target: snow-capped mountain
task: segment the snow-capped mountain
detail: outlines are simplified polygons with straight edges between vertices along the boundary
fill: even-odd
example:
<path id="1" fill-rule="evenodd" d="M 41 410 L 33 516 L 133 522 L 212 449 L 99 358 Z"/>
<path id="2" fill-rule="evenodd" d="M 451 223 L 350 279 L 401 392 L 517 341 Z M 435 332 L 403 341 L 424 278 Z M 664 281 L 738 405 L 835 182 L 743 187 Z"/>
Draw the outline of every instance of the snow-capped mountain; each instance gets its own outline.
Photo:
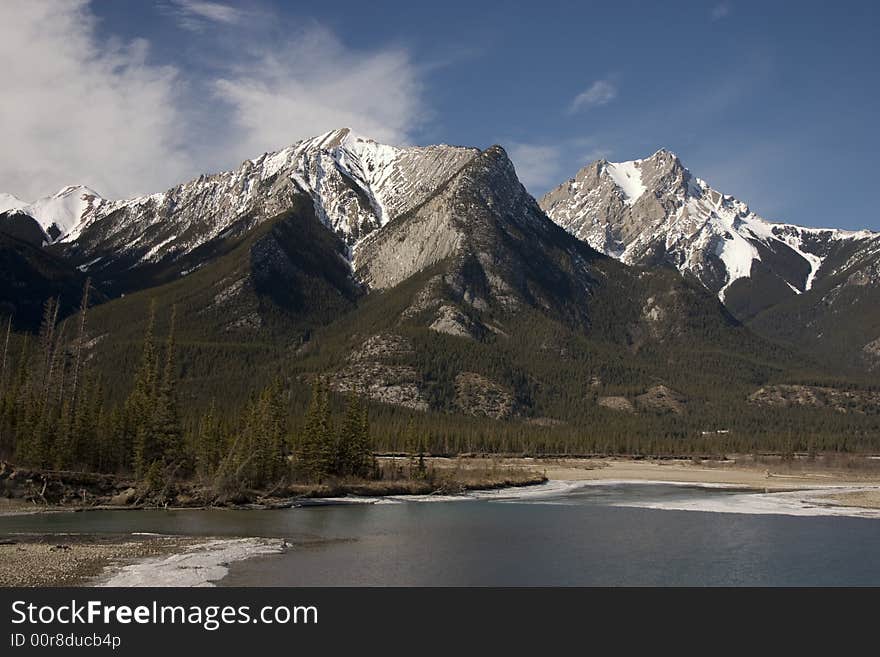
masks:
<path id="1" fill-rule="evenodd" d="M 812 289 L 818 278 L 845 264 L 853 251 L 880 247 L 880 233 L 807 228 L 789 224 L 769 222 L 756 214 L 743 202 L 715 190 L 686 169 L 673 153 L 662 149 L 646 159 L 617 163 L 600 160 L 583 167 L 574 178 L 547 193 L 540 201 L 541 208 L 562 227 L 600 251 L 628 263 L 644 265 L 671 264 L 684 273 L 693 274 L 737 314 L 751 315 L 769 303 Z M 755 304 L 754 286 L 761 286 L 761 301 Z"/>
<path id="2" fill-rule="evenodd" d="M 68 223 L 58 241 L 92 273 L 124 258 L 126 266 L 173 261 L 214 239 L 244 231 L 292 207 L 292 198 L 305 194 L 311 197 L 317 217 L 352 248 L 367 234 L 417 206 L 480 152 L 476 149 L 447 146 L 409 147 L 400 148 L 384 145 L 342 129 L 299 142 L 287 148 L 246 161 L 236 170 L 199 177 L 158 194 L 123 200 L 108 200 L 95 196 L 95 202 L 83 207 L 78 221 Z"/>
<path id="3" fill-rule="evenodd" d="M 0 213 L 14 211 L 31 217 L 37 222 L 45 234 L 45 241 L 50 243 L 67 239 L 103 200 L 97 193 L 85 186 L 68 186 L 53 195 L 39 199 L 32 203 L 24 202 L 10 194 L 4 193 L 0 194 Z"/>
<path id="4" fill-rule="evenodd" d="M 12 194 L 0 192 L 0 213 L 12 210 L 16 211 L 20 210 L 29 204 L 19 199 Z"/>

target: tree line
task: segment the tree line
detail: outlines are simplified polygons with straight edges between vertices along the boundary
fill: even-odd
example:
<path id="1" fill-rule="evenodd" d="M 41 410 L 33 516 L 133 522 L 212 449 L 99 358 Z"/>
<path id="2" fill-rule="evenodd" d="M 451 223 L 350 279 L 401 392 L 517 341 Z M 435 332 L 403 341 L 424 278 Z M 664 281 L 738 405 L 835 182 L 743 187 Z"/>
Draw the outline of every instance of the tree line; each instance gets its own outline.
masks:
<path id="1" fill-rule="evenodd" d="M 21 465 L 46 469 L 128 474 L 158 490 L 170 482 L 197 478 L 227 492 L 241 488 L 263 489 L 293 481 L 321 481 L 329 477 L 371 478 L 381 475 L 373 455 L 368 412 L 357 396 L 351 395 L 342 422 L 334 422 L 328 385 L 318 378 L 303 422 L 295 422 L 284 388 L 278 378 L 254 395 L 240 412 L 220 414 L 215 401 L 194 421 L 186 418 L 179 399 L 175 341 L 176 309 L 171 307 L 167 334 L 160 340 L 155 334 L 157 307 L 152 303 L 137 366 L 130 380 L 130 391 L 122 404 L 112 405 L 105 401 L 100 377 L 89 368 L 90 343 L 87 331 L 90 285 L 87 281 L 78 315 L 58 323 L 58 300 L 50 299 L 45 305 L 41 328 L 35 340 L 29 335 L 13 336 L 11 317 L 6 322 L 0 366 L 0 458 L 10 459 Z M 11 354 L 16 337 L 18 354 Z"/>

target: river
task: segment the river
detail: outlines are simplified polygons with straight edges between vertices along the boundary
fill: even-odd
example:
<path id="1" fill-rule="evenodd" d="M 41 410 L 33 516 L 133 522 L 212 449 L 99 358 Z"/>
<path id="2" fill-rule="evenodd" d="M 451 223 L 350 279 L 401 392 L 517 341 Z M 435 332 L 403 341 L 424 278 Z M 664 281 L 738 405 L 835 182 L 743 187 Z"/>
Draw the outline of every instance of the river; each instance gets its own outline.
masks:
<path id="1" fill-rule="evenodd" d="M 822 506 L 793 505 L 785 495 L 774 497 L 730 489 L 679 485 L 618 483 L 556 487 L 479 495 L 466 499 L 444 498 L 398 499 L 269 511 L 200 510 L 37 514 L 0 517 L 0 532 L 9 535 L 28 532 L 122 534 L 144 532 L 201 536 L 282 538 L 293 547 L 283 552 L 232 562 L 219 585 L 310 586 L 435 586 L 666 585 L 728 586 L 747 585 L 880 585 L 880 518 L 829 514 Z"/>

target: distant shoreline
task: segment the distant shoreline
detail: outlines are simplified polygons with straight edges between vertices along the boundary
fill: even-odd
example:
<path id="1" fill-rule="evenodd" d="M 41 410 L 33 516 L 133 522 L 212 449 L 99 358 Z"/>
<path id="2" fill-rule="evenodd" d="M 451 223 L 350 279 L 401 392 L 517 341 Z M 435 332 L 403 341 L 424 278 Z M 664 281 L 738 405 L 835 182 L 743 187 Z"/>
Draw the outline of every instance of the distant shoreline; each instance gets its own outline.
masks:
<path id="1" fill-rule="evenodd" d="M 198 502 L 160 506 L 145 504 L 84 504 L 74 501 L 58 504 L 38 504 L 22 499 L 0 498 L 0 516 L 52 512 L 78 512 L 91 510 L 194 509 L 281 509 L 320 503 L 328 498 L 376 498 L 462 494 L 472 491 L 486 491 L 539 485 L 549 480 L 573 481 L 657 482 L 731 485 L 757 492 L 791 491 L 803 489 L 880 487 L 880 460 L 862 456 L 843 457 L 833 455 L 814 459 L 785 460 L 780 457 L 764 457 L 760 462 L 751 457 L 712 459 L 605 457 L 547 457 L 485 456 L 425 457 L 426 464 L 438 474 L 438 480 L 343 481 L 320 484 L 290 486 L 285 496 L 261 497 L 238 503 L 213 504 Z M 880 509 L 880 492 L 862 491 L 853 494 L 828 492 L 838 505 Z M 409 456 L 381 456 L 383 462 L 408 462 Z"/>
<path id="2" fill-rule="evenodd" d="M 681 483 L 705 483 L 732 484 L 760 490 L 785 490 L 826 485 L 856 486 L 873 484 L 880 485 L 880 463 L 874 468 L 861 471 L 833 468 L 823 464 L 799 463 L 797 467 L 781 461 L 777 463 L 747 463 L 737 459 L 691 461 L 683 459 L 655 460 L 611 457 L 602 459 L 558 458 L 504 460 L 545 473 L 548 478 L 574 481 L 591 480 L 665 481 Z"/>
<path id="3" fill-rule="evenodd" d="M 682 484 L 735 486 L 755 492 L 786 492 L 803 491 L 812 499 L 837 506 L 867 509 L 880 509 L 880 462 L 874 467 L 854 468 L 847 462 L 842 468 L 820 461 L 764 463 L 743 462 L 732 459 L 695 462 L 687 460 L 638 460 L 622 458 L 603 459 L 534 459 L 530 467 L 542 471 L 550 480 L 581 481 L 661 482 Z M 518 465 L 523 466 L 523 459 L 516 459 Z"/>

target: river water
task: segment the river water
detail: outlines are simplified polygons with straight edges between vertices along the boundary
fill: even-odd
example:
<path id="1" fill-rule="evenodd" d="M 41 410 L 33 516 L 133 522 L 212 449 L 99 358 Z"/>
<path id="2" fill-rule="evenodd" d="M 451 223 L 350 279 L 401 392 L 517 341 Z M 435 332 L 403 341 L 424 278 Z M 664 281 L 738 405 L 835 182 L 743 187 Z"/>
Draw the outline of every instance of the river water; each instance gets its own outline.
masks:
<path id="1" fill-rule="evenodd" d="M 122 534 L 137 532 L 225 537 L 252 536 L 283 538 L 293 546 L 287 551 L 231 563 L 221 585 L 336 586 L 733 585 L 880 585 L 880 518 L 827 515 L 824 507 L 791 503 L 792 497 L 763 495 L 730 489 L 658 484 L 606 484 L 487 494 L 469 499 L 423 498 L 419 501 L 392 500 L 268 511 L 203 510 L 40 514 L 0 517 L 0 534 L 72 532 Z"/>

